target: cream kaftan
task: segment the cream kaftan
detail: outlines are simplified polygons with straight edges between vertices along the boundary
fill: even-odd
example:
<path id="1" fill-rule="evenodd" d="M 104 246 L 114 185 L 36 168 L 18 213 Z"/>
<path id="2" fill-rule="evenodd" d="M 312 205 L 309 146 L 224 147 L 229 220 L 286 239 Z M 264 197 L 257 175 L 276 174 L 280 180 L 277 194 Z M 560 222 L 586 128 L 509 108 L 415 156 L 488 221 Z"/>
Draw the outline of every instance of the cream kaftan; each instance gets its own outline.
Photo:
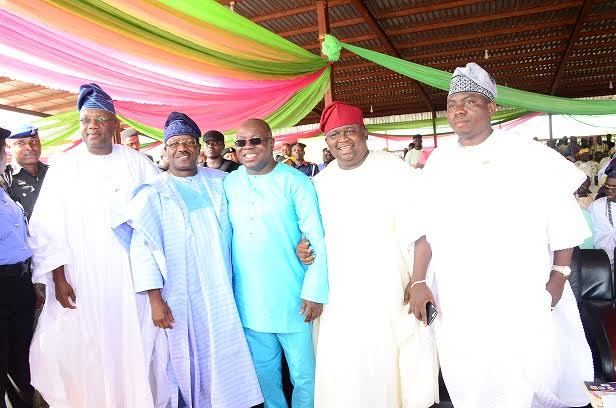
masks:
<path id="1" fill-rule="evenodd" d="M 330 296 L 320 319 L 316 353 L 315 408 L 336 408 L 340 407 L 369 408 L 426 407 L 431 406 L 437 397 L 437 364 L 431 335 L 407 313 L 408 308 L 402 305 L 404 289 L 409 280 L 409 249 L 417 233 L 413 229 L 416 215 L 408 211 L 410 201 L 423 199 L 413 195 L 417 175 L 405 162 L 385 152 L 370 152 L 364 163 L 354 170 L 342 170 L 334 160 L 314 179 L 319 201 L 325 233 L 329 273 Z"/>
<path id="2" fill-rule="evenodd" d="M 555 310 L 550 312 L 551 297 L 544 287 L 549 278 L 554 250 L 570 248 L 580 244 L 589 233 L 586 223 L 573 194 L 586 176 L 552 149 L 510 133 L 494 131 L 484 143 L 471 147 L 462 147 L 457 144 L 436 148 L 421 175 L 425 188 L 424 206 L 420 206 L 425 235 L 432 248 L 432 256 L 428 276 L 440 313 L 434 324 L 440 363 L 446 385 L 455 408 L 486 408 L 567 407 L 588 404 L 581 385 L 584 380 L 593 381 L 593 368 L 590 350 L 585 338 L 574 296 L 568 283 Z M 522 164 L 518 152 L 524 152 Z"/>

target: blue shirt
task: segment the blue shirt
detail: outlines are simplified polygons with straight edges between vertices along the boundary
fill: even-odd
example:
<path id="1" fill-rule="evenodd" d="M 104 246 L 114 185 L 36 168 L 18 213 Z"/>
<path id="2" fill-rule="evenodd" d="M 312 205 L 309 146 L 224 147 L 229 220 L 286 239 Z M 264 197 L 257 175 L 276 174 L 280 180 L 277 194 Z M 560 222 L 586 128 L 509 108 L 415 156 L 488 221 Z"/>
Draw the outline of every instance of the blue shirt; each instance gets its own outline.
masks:
<path id="1" fill-rule="evenodd" d="M 308 330 L 311 326 L 303 321 L 305 317 L 299 314 L 302 299 L 323 303 L 327 302 L 328 294 L 327 265 L 323 229 L 315 190 L 309 178 L 287 165 L 277 164 L 270 173 L 263 175 L 249 175 L 244 166 L 227 176 L 223 183 L 228 202 L 230 220 L 233 229 L 232 248 L 233 282 L 237 305 L 243 325 L 252 330 L 269 333 L 293 333 Z M 295 250 L 303 235 L 308 238 L 316 256 L 314 263 L 306 267 L 298 260 Z"/>
<path id="2" fill-rule="evenodd" d="M 24 213 L 22 208 L 14 202 L 2 188 L 0 188 L 0 265 L 10 265 L 25 261 L 33 255 L 27 243 L 27 227 Z"/>

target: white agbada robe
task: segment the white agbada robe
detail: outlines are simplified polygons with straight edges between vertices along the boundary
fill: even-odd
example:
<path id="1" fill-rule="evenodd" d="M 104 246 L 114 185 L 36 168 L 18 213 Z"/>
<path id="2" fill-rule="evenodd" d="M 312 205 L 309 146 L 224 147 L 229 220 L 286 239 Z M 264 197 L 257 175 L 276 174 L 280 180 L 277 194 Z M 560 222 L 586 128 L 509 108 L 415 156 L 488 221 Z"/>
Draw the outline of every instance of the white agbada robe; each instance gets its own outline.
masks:
<path id="1" fill-rule="evenodd" d="M 434 324 L 439 358 L 445 382 L 455 408 L 476 408 L 565 407 L 585 405 L 589 402 L 582 388 L 583 380 L 593 381 L 593 369 L 591 353 L 584 334 L 574 296 L 568 282 L 554 312 L 550 311 L 551 297 L 545 288 L 551 270 L 553 251 L 578 246 L 590 233 L 573 194 L 586 176 L 552 149 L 514 134 L 495 130 L 487 140 L 478 146 L 466 147 L 455 144 L 436 148 L 424 169 L 425 196 L 419 201 L 425 235 L 432 248 L 432 255 L 427 278 L 435 296 L 440 313 Z M 538 165 L 543 169 L 540 173 L 535 172 Z M 515 152 L 524 152 L 523 159 Z"/>
<path id="2" fill-rule="evenodd" d="M 91 408 L 146 407 L 151 408 L 153 404 L 147 376 L 140 332 L 140 326 L 128 255 L 112 230 L 123 213 L 134 189 L 146 180 L 156 175 L 159 171 L 148 158 L 137 152 L 116 144 L 110 155 L 92 155 L 83 145 L 57 159 L 48 172 L 30 222 L 30 242 L 33 252 L 33 281 L 46 283 L 46 299 L 31 346 L 30 361 L 33 385 L 53 408 Z M 65 274 L 76 295 L 76 309 L 64 309 L 56 299 L 51 271 L 65 264 Z"/>
<path id="3" fill-rule="evenodd" d="M 320 318 L 316 352 L 315 408 L 349 407 L 360 408 L 428 407 L 438 400 L 438 367 L 433 340 L 430 333 L 408 313 L 408 306 L 404 307 L 402 303 L 412 261 L 409 251 L 417 232 L 413 227 L 417 214 L 409 213 L 410 201 L 425 198 L 415 195 L 418 173 L 397 157 L 385 152 L 370 152 L 365 161 L 356 169 L 342 170 L 334 160 L 314 180 L 324 227 L 328 262 L 330 297 Z"/>

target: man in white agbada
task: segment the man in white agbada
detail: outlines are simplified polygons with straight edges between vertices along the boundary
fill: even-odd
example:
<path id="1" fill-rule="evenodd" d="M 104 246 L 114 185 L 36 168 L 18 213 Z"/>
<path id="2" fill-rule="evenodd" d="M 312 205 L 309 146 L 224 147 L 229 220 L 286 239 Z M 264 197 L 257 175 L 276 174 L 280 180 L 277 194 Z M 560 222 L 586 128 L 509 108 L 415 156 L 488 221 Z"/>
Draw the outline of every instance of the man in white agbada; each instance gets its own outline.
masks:
<path id="1" fill-rule="evenodd" d="M 144 328 L 144 339 L 153 375 L 152 387 L 156 388 L 155 401 L 157 407 L 222 408 L 248 408 L 263 401 L 257 378 L 234 299 L 231 279 L 231 231 L 223 185 L 223 180 L 227 173 L 209 168 L 197 167 L 200 131 L 196 123 L 183 113 L 171 112 L 164 127 L 165 149 L 170 164 L 169 170 L 141 187 L 130 204 L 128 224 L 133 228 L 130 244 L 130 254 L 135 291 L 148 293 L 147 315 L 151 315 L 151 321 Z"/>
<path id="2" fill-rule="evenodd" d="M 320 318 L 316 355 L 315 408 L 351 407 L 358 408 L 430 407 L 438 398 L 437 376 L 438 372 L 434 343 L 429 333 L 419 322 L 409 319 L 403 304 L 404 289 L 409 279 L 411 261 L 409 255 L 413 242 L 415 218 L 408 211 L 412 200 L 423 200 L 423 196 L 413 196 L 418 176 L 412 168 L 396 157 L 385 152 L 368 151 L 367 134 L 360 109 L 334 101 L 324 109 L 321 119 L 321 129 L 325 134 L 326 142 L 335 159 L 314 180 L 323 222 L 328 260 L 330 297 Z M 307 246 L 300 244 L 297 254 L 307 263 Z"/>
<path id="3" fill-rule="evenodd" d="M 111 230 L 123 213 L 134 189 L 159 172 L 154 164 L 141 154 L 125 147 L 112 144 L 112 138 L 118 124 L 111 98 L 96 84 L 81 86 L 78 102 L 81 135 L 84 143 L 58 159 L 48 171 L 30 222 L 30 245 L 33 251 L 33 281 L 46 283 L 47 297 L 31 346 L 30 359 L 32 383 L 53 408 L 97 407 L 112 408 L 124 407 L 151 408 L 153 404 L 147 376 L 136 303 L 128 255 Z"/>
<path id="4" fill-rule="evenodd" d="M 415 208 L 422 214 L 423 228 L 415 246 L 413 278 L 405 291 L 411 300 L 411 310 L 419 320 L 426 321 L 425 305 L 430 300 L 440 312 L 433 325 L 443 377 L 455 408 L 479 408 L 566 407 L 587 405 L 588 400 L 582 388 L 583 381 L 593 381 L 592 357 L 583 330 L 574 296 L 567 280 L 572 251 L 590 232 L 573 194 L 585 178 L 584 174 L 555 151 L 543 145 L 511 133 L 492 129 L 490 119 L 496 110 L 496 86 L 489 74 L 476 64 L 471 63 L 454 71 L 447 101 L 448 120 L 460 143 L 436 148 L 425 166 L 422 178 L 426 192 Z M 520 167 L 515 151 L 525 151 L 525 162 L 535 165 Z M 545 169 L 537 177 L 536 165 Z"/>

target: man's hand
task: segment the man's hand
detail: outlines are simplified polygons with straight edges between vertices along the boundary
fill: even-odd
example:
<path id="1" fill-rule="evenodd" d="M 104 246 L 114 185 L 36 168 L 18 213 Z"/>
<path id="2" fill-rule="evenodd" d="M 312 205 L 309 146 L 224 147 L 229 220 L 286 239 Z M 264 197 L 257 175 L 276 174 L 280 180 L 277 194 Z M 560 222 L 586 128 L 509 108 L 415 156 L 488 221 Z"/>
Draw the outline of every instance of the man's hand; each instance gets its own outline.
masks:
<path id="1" fill-rule="evenodd" d="M 409 282 L 405 289 L 403 303 L 404 305 L 409 304 L 409 314 L 414 314 L 417 319 L 423 321 L 424 325 L 427 325 L 428 321 L 428 317 L 426 311 L 426 306 L 429 301 L 436 307 L 436 303 L 430 289 L 425 282 L 419 283 L 415 285 L 411 288 L 413 282 Z"/>
<path id="2" fill-rule="evenodd" d="M 66 280 L 59 279 L 54 281 L 55 289 L 55 293 L 57 301 L 65 308 L 76 309 L 76 296 L 72 287 Z"/>
<path id="3" fill-rule="evenodd" d="M 560 300 L 562 296 L 564 288 L 565 283 L 567 279 L 564 275 L 559 272 L 555 271 L 551 271 L 550 277 L 546 285 L 546 289 L 550 294 L 552 298 L 551 307 L 555 307 Z"/>
<path id="4" fill-rule="evenodd" d="M 296 248 L 296 254 L 301 262 L 307 265 L 313 264 L 315 258 L 309 242 L 305 237 L 299 243 Z"/>
<path id="5" fill-rule="evenodd" d="M 36 298 L 35 305 L 35 309 L 41 309 L 43 306 L 45 302 L 45 294 L 42 288 L 44 288 L 44 285 L 37 283 L 33 285 Z"/>
<path id="6" fill-rule="evenodd" d="M 300 311 L 300 315 L 305 315 L 305 322 L 309 323 L 316 319 L 322 314 L 323 306 L 322 304 L 302 299 Z"/>
<path id="7" fill-rule="evenodd" d="M 173 323 L 175 323 L 171 310 L 167 304 L 162 297 L 160 289 L 152 289 L 148 291 L 148 296 L 151 308 L 152 319 L 154 326 L 164 329 L 173 328 Z"/>
<path id="8" fill-rule="evenodd" d="M 171 310 L 162 297 L 158 297 L 158 299 L 154 300 L 150 299 L 151 305 L 152 318 L 153 324 L 157 327 L 164 329 L 169 329 L 173 328 L 173 323 L 175 323 Z"/>

